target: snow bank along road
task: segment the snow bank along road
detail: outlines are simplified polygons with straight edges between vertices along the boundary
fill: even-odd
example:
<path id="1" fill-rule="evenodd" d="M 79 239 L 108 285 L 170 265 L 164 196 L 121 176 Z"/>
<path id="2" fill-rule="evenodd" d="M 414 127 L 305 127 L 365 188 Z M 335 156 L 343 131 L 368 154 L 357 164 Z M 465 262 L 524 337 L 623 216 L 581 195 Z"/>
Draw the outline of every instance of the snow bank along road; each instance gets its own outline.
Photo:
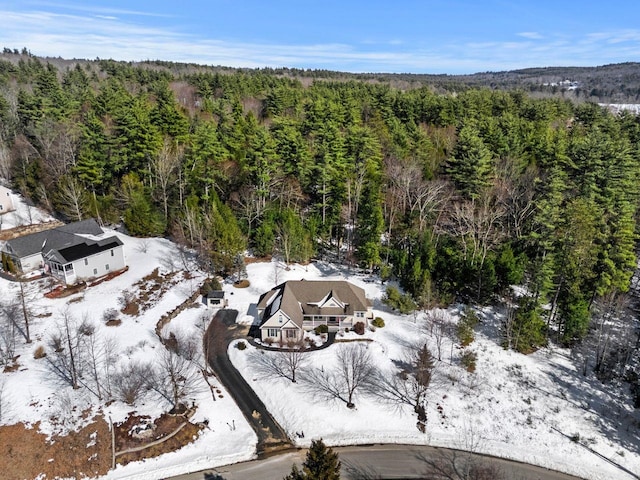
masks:
<path id="1" fill-rule="evenodd" d="M 341 478 L 355 480 L 359 479 L 426 478 L 426 462 L 430 459 L 441 459 L 448 462 L 456 455 L 464 455 L 466 453 L 448 449 L 408 445 L 375 445 L 367 446 L 333 447 L 339 456 L 342 465 Z M 305 458 L 306 450 L 301 450 L 294 452 L 288 452 L 265 459 L 234 464 L 212 470 L 174 477 L 173 480 L 206 480 L 210 479 L 239 480 L 251 479 L 270 480 L 280 480 L 291 471 L 292 464 L 301 465 Z M 538 467 L 492 457 L 484 458 L 498 466 L 506 479 L 531 480 L 580 480 L 576 477 Z"/>

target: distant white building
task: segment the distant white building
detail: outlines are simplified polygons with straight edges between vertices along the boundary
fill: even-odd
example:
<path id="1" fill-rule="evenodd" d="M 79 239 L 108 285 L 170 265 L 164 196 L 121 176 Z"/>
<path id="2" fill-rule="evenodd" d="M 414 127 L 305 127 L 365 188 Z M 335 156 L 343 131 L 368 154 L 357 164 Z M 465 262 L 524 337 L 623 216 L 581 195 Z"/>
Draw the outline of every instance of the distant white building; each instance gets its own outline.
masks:
<path id="1" fill-rule="evenodd" d="M 0 215 L 10 212 L 15 210 L 15 208 L 12 200 L 11 191 L 7 188 L 1 185 L 0 186 Z"/>

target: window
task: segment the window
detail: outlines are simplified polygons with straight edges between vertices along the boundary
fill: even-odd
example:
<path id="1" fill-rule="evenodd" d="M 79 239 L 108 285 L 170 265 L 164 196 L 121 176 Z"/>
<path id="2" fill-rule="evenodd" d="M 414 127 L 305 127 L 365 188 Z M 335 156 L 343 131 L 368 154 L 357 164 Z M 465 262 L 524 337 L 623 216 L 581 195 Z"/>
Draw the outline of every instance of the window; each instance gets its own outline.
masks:
<path id="1" fill-rule="evenodd" d="M 84 265 L 87 266 L 88 264 L 88 260 L 86 257 L 84 260 Z"/>
<path id="2" fill-rule="evenodd" d="M 278 337 L 278 335 L 279 329 L 269 328 L 267 330 L 267 336 L 270 337 Z"/>
<path id="3" fill-rule="evenodd" d="M 359 318 L 364 318 L 364 312 L 356 312 L 356 317 Z"/>
<path id="4" fill-rule="evenodd" d="M 98 271 L 97 272 L 97 268 L 94 268 L 93 270 L 93 274 L 96 275 L 97 275 Z"/>
<path id="5" fill-rule="evenodd" d="M 108 271 L 110 269 L 109 264 L 106 264 L 105 266 L 105 270 Z"/>
<path id="6" fill-rule="evenodd" d="M 282 323 L 283 321 L 283 316 L 281 315 L 279 315 L 278 319 L 279 323 Z"/>
<path id="7" fill-rule="evenodd" d="M 297 336 L 297 331 L 293 329 L 287 329 L 285 330 L 286 334 L 286 338 L 290 339 L 291 338 L 296 338 Z"/>
<path id="8" fill-rule="evenodd" d="M 4 208 L 4 206 L 0 204 L 0 210 L 1 212 Z"/>
<path id="9" fill-rule="evenodd" d="M 112 257 L 114 256 L 114 251 L 113 248 L 110 252 Z"/>

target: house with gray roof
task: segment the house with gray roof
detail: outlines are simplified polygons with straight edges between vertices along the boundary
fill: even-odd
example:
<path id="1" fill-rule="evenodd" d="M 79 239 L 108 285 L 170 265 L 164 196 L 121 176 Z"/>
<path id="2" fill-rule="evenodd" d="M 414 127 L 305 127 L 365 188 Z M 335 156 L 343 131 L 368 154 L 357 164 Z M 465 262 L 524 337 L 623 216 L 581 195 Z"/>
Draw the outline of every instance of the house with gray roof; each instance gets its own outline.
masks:
<path id="1" fill-rule="evenodd" d="M 262 340 L 283 343 L 301 341 L 305 331 L 310 331 L 320 325 L 327 325 L 329 331 L 351 328 L 358 322 L 366 323 L 373 318 L 372 303 L 366 296 L 363 289 L 345 281 L 300 280 L 284 282 L 261 296 L 257 306 L 261 321 L 260 328 Z"/>
<path id="2" fill-rule="evenodd" d="M 127 267 L 122 240 L 115 236 L 105 238 L 104 232 L 93 218 L 47 230 L 26 235 L 7 241 L 2 249 L 2 255 L 8 257 L 18 273 L 26 274 L 41 269 L 68 284 L 72 284 L 79 281 L 99 277 Z"/>

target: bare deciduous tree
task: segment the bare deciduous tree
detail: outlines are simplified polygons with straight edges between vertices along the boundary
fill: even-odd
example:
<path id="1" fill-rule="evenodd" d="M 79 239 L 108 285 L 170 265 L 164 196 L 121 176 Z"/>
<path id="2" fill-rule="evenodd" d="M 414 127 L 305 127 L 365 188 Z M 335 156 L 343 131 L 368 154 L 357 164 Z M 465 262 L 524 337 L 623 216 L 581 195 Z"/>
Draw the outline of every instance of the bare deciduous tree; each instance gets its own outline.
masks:
<path id="1" fill-rule="evenodd" d="M 77 321 L 67 309 L 61 313 L 59 321 L 56 328 L 49 338 L 48 345 L 50 350 L 49 354 L 45 357 L 52 373 L 64 382 L 69 384 L 75 389 L 80 388 L 79 378 L 80 370 L 78 361 L 80 338 L 80 334 Z"/>
<path id="2" fill-rule="evenodd" d="M 449 335 L 451 335 L 452 329 L 452 325 L 450 315 L 446 310 L 440 309 L 434 309 L 426 313 L 426 321 L 424 327 L 425 331 L 434 338 L 436 348 L 436 352 L 438 361 L 442 360 L 443 347 L 444 339 Z"/>
<path id="3" fill-rule="evenodd" d="M 11 402 L 9 400 L 9 391 L 6 385 L 6 381 L 4 377 L 0 377 L 0 422 L 6 420 L 10 411 Z"/>
<path id="4" fill-rule="evenodd" d="M 355 408 L 354 400 L 356 392 L 366 389 L 373 381 L 375 372 L 370 353 L 367 346 L 356 344 L 344 344 L 338 345 L 336 354 L 338 365 L 332 369 L 327 370 L 316 368 L 308 369 L 301 377 L 306 389 L 312 393 L 328 399 L 335 399 L 345 402 L 348 408 Z"/>
<path id="5" fill-rule="evenodd" d="M 0 365 L 4 367 L 12 364 L 15 356 L 15 352 L 17 333 L 16 323 L 10 319 L 5 313 L 6 309 L 0 306 Z"/>
<path id="6" fill-rule="evenodd" d="M 168 219 L 168 210 L 170 189 L 176 180 L 176 175 L 179 169 L 183 153 L 182 147 L 172 145 L 170 140 L 165 138 L 163 145 L 158 155 L 151 159 L 151 173 L 155 181 L 155 186 L 154 191 L 156 200 L 161 201 L 163 206 L 164 218 Z"/>
<path id="7" fill-rule="evenodd" d="M 199 372 L 190 361 L 173 351 L 165 348 L 161 353 L 153 373 L 147 386 L 159 396 L 172 404 L 173 409 L 178 409 L 183 403 L 184 399 L 196 393 L 200 385 L 200 381 Z"/>
<path id="8" fill-rule="evenodd" d="M 394 362 L 400 367 L 393 373 L 378 371 L 374 380 L 371 385 L 370 392 L 385 401 L 398 406 L 406 405 L 413 408 L 418 417 L 417 427 L 423 434 L 426 430 L 426 395 L 430 386 L 434 371 L 434 362 L 432 354 L 425 345 L 420 347 L 416 346 L 412 347 L 405 361 Z"/>
<path id="9" fill-rule="evenodd" d="M 86 216 L 87 210 L 87 206 L 89 203 L 88 194 L 85 188 L 75 177 L 70 176 L 66 176 L 61 178 L 57 192 L 58 205 L 62 213 L 69 218 L 75 221 L 80 221 Z"/>
<path id="10" fill-rule="evenodd" d="M 13 167 L 13 163 L 11 155 L 9 150 L 3 140 L 0 137 L 0 178 L 8 180 L 10 177 L 11 171 Z"/>
<path id="11" fill-rule="evenodd" d="M 148 389 L 149 380 L 152 376 L 152 368 L 150 364 L 133 361 L 119 368 L 113 375 L 113 379 L 112 383 L 115 396 L 120 400 L 132 406 L 145 395 Z"/>
<path id="12" fill-rule="evenodd" d="M 302 342 L 291 342 L 287 344 L 286 348 L 276 352 L 266 352 L 262 350 L 257 350 L 251 355 L 254 365 L 258 372 L 262 374 L 266 377 L 274 377 L 285 378 L 294 383 L 296 382 L 296 374 L 300 371 L 304 369 L 307 363 L 307 353 Z"/>

